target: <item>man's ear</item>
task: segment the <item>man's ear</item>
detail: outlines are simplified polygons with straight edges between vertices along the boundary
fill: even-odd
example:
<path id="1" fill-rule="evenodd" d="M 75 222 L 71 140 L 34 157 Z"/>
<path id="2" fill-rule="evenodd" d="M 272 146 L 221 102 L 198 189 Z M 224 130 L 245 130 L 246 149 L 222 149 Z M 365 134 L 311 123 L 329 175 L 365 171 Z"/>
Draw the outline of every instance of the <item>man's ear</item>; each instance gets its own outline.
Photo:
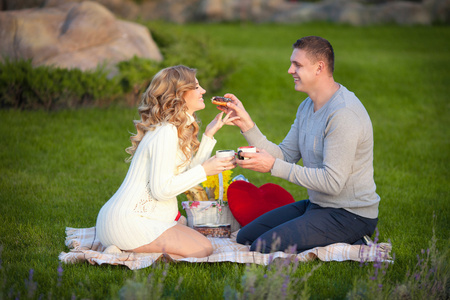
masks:
<path id="1" fill-rule="evenodd" d="M 325 72 L 326 65 L 325 64 L 323 61 L 319 61 L 318 60 L 317 65 L 316 75 L 318 75 L 322 72 Z"/>

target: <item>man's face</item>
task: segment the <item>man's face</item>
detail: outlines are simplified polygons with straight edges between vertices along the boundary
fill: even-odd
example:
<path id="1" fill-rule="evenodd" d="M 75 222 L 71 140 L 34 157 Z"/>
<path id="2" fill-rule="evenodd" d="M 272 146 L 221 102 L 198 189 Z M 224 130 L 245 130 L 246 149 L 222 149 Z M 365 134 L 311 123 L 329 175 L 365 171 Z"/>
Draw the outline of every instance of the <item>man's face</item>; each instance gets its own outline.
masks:
<path id="1" fill-rule="evenodd" d="M 295 90 L 307 93 L 309 93 L 314 86 L 317 72 L 318 66 L 317 62 L 313 64 L 307 56 L 305 51 L 300 49 L 295 48 L 292 53 L 290 60 L 290 67 L 287 72 L 292 75 L 294 79 L 295 86 Z"/>

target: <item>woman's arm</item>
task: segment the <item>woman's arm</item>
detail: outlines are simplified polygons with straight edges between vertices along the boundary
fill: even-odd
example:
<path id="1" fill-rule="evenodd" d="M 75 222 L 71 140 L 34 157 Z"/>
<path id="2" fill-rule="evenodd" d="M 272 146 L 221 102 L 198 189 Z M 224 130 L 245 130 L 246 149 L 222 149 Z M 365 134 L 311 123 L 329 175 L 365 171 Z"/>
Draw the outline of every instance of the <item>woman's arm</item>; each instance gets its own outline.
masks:
<path id="1" fill-rule="evenodd" d="M 213 138 L 208 137 L 204 134 L 202 137 L 200 145 L 198 150 L 196 154 L 193 158 L 189 166 L 189 168 L 191 168 L 197 165 L 201 164 L 211 157 L 211 154 L 214 147 L 217 141 Z"/>
<path id="2" fill-rule="evenodd" d="M 178 138 L 176 127 L 172 125 L 164 125 L 153 134 L 155 135 L 148 144 L 149 166 L 150 169 L 148 181 L 149 179 L 150 192 L 155 199 L 162 201 L 170 200 L 192 187 L 206 180 L 206 174 L 204 168 L 199 164 L 188 170 L 179 174 L 175 175 L 177 158 Z"/>

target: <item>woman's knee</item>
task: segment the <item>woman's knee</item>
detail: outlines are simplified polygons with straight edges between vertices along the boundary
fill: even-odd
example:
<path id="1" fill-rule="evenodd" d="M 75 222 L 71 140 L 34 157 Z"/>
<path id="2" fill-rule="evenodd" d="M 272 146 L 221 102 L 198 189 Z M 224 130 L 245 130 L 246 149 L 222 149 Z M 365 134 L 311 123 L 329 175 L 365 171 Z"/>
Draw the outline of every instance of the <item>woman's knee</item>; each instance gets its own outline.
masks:
<path id="1" fill-rule="evenodd" d="M 204 251 L 203 249 L 204 253 L 203 252 L 204 256 L 205 257 L 211 255 L 213 252 L 213 247 L 211 243 L 210 241 L 208 245 L 204 246 Z"/>
<path id="2" fill-rule="evenodd" d="M 203 250 L 205 254 L 208 254 L 205 256 L 211 255 L 213 252 L 213 247 L 211 241 L 209 239 L 205 238 L 205 240 L 202 244 Z"/>
<path id="3" fill-rule="evenodd" d="M 197 245 L 196 249 L 190 249 L 191 251 L 191 253 L 186 256 L 188 256 L 200 258 L 208 256 L 212 254 L 213 252 L 213 247 L 211 243 L 207 238 L 206 241 L 201 243 Z"/>

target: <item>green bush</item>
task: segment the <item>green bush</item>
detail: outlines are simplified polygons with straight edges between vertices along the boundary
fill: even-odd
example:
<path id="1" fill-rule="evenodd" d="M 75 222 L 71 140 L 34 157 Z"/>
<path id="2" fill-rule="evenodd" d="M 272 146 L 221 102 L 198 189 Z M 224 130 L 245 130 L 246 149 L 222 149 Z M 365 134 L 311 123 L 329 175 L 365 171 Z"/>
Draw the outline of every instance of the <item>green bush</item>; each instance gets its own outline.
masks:
<path id="1" fill-rule="evenodd" d="M 148 85 L 152 77 L 162 68 L 174 65 L 182 64 L 198 69 L 198 78 L 204 88 L 215 91 L 220 88 L 224 79 L 233 71 L 236 65 L 236 60 L 219 52 L 210 40 L 205 36 L 200 37 L 185 33 L 182 29 L 176 30 L 172 27 L 168 28 L 157 23 L 147 23 L 164 57 L 163 61 L 159 62 L 137 57 L 118 63 L 116 67 L 118 72 L 113 78 L 109 78 L 106 68 L 100 67 L 93 71 L 82 71 L 78 69 L 64 69 L 45 66 L 33 67 L 31 60 L 7 60 L 0 64 L 0 108 L 31 109 L 44 109 L 49 110 L 90 106 L 105 106 L 117 101 L 124 102 L 129 105 L 135 105 L 140 99 L 140 95 Z"/>
<path id="2" fill-rule="evenodd" d="M 108 79 L 107 74 L 104 70 L 100 68 L 94 71 L 83 72 L 78 69 L 72 69 L 70 70 L 45 66 L 32 67 L 32 60 L 24 60 L 12 61 L 7 59 L 4 63 L 0 64 L 0 107 L 5 108 L 28 109 L 37 109 L 42 108 L 49 110 L 61 108 L 72 108 L 82 106 L 94 106 L 103 103 L 109 103 L 121 90 L 115 79 Z"/>

